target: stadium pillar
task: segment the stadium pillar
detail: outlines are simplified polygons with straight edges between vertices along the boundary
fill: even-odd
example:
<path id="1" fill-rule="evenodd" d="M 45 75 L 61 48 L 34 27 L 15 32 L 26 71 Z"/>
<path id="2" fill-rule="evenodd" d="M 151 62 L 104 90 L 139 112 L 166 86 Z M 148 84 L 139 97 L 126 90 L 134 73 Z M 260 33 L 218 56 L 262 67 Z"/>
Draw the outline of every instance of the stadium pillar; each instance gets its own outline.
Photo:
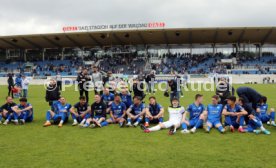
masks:
<path id="1" fill-rule="evenodd" d="M 24 60 L 26 63 L 27 57 L 27 50 L 25 48 L 24 53 Z"/>
<path id="2" fill-rule="evenodd" d="M 45 53 L 46 49 L 44 47 L 42 50 L 42 59 L 44 62 L 45 58 Z"/>
<path id="3" fill-rule="evenodd" d="M 212 47 L 213 55 L 217 54 L 216 53 L 216 45 L 214 44 L 212 44 Z"/>
<path id="4" fill-rule="evenodd" d="M 64 48 L 62 48 L 61 51 L 61 60 L 64 60 Z"/>
<path id="5" fill-rule="evenodd" d="M 262 45 L 259 45 L 259 56 L 261 59 L 262 55 Z"/>

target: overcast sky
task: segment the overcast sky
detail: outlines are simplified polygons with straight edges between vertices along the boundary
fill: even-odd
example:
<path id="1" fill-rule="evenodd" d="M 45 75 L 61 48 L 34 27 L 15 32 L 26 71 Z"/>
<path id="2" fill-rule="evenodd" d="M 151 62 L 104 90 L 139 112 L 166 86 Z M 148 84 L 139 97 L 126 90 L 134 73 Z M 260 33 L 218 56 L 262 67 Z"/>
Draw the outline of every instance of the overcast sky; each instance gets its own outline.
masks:
<path id="1" fill-rule="evenodd" d="M 0 35 L 32 34 L 39 33 L 45 33 L 62 32 L 62 26 L 69 26 L 109 24 L 130 23 L 135 23 L 159 21 L 165 22 L 167 28 L 192 27 L 249 26 L 276 26 L 276 0 L 0 0 Z"/>

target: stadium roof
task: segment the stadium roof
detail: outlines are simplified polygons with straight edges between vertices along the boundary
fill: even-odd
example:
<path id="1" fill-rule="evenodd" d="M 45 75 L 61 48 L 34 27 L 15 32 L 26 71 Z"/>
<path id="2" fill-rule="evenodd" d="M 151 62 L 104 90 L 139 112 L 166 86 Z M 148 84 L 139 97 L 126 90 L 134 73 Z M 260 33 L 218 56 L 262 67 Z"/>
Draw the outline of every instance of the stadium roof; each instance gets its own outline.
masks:
<path id="1" fill-rule="evenodd" d="M 83 32 L 58 33 L 50 34 L 19 35 L 13 36 L 0 36 L 0 49 L 33 49 L 52 48 L 95 47 L 122 45 L 181 45 L 186 44 L 190 45 L 223 44 L 247 43 L 254 44 L 276 44 L 276 27 L 227 27 L 221 28 L 183 28 L 165 29 L 127 30 L 105 31 Z"/>

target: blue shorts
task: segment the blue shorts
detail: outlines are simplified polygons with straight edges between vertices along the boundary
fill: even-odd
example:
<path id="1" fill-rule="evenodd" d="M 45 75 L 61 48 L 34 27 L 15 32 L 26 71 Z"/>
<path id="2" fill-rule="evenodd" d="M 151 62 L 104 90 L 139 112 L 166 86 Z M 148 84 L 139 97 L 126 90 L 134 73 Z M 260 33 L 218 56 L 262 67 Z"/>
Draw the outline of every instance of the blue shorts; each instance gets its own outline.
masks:
<path id="1" fill-rule="evenodd" d="M 265 115 L 261 115 L 257 117 L 264 123 L 268 122 L 268 120 L 269 122 L 271 118 L 270 115 L 266 114 Z"/>
<path id="2" fill-rule="evenodd" d="M 196 126 L 196 125 L 199 120 L 199 118 L 195 118 L 197 119 L 193 119 L 189 120 L 189 127 L 191 128 L 195 126 Z M 198 127 L 203 127 L 203 124 L 202 124 Z"/>
<path id="3" fill-rule="evenodd" d="M 220 120 L 207 120 L 207 125 L 208 123 L 211 124 L 212 127 L 214 127 L 218 124 L 220 124 L 221 126 L 221 124 Z"/>

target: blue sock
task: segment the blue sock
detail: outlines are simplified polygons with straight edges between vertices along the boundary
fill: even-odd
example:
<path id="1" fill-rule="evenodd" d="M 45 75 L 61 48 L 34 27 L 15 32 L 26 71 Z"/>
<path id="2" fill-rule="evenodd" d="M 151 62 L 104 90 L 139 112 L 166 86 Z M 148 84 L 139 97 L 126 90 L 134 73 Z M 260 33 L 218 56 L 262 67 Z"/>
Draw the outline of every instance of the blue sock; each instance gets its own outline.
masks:
<path id="1" fill-rule="evenodd" d="M 47 111 L 46 114 L 46 120 L 49 121 L 51 120 L 51 115 L 49 111 Z"/>
<path id="2" fill-rule="evenodd" d="M 138 123 L 140 123 L 142 119 L 139 117 L 137 120 Z"/>
<path id="3" fill-rule="evenodd" d="M 187 127 L 186 123 L 182 123 L 181 125 L 183 130 L 187 129 Z"/>
<path id="4" fill-rule="evenodd" d="M 203 120 L 201 119 L 199 119 L 195 126 L 195 128 L 198 128 L 202 126 L 203 122 Z"/>
<path id="5" fill-rule="evenodd" d="M 109 123 L 105 121 L 104 120 L 101 124 L 102 127 L 109 125 L 107 124 Z"/>
<path id="6" fill-rule="evenodd" d="M 161 116 L 159 119 L 159 123 L 160 121 L 162 123 L 164 120 L 163 116 L 162 118 Z"/>
<path id="7" fill-rule="evenodd" d="M 149 123 L 150 121 L 148 117 L 146 117 L 145 120 L 146 123 Z"/>
<path id="8" fill-rule="evenodd" d="M 127 118 L 128 123 L 131 123 L 131 119 L 129 118 Z"/>
<path id="9" fill-rule="evenodd" d="M 218 129 L 221 133 L 222 132 L 224 131 L 224 128 L 221 126 L 219 126 Z"/>
<path id="10" fill-rule="evenodd" d="M 76 114 L 71 114 L 73 120 L 77 119 L 75 115 Z"/>
<path id="11" fill-rule="evenodd" d="M 262 126 L 262 122 L 256 118 L 252 120 L 254 123 L 258 128 Z"/>
<path id="12" fill-rule="evenodd" d="M 244 116 L 241 116 L 240 118 L 239 125 L 242 126 L 244 125 Z"/>
<path id="13" fill-rule="evenodd" d="M 271 112 L 270 115 L 272 121 L 275 121 L 275 112 Z"/>
<path id="14" fill-rule="evenodd" d="M 0 122 L 2 119 L 2 115 L 0 115 Z"/>

